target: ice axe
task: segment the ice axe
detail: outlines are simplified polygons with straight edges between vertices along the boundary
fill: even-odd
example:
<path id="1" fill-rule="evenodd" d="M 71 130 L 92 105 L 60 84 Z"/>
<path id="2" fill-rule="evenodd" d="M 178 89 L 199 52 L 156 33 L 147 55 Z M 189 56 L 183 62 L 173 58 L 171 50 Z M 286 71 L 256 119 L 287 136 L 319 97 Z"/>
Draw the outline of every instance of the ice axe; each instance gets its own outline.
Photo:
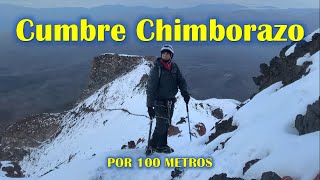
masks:
<path id="1" fill-rule="evenodd" d="M 190 141 L 191 143 L 191 136 L 190 123 L 189 113 L 188 104 L 186 103 L 187 114 L 188 120 L 189 129 Z"/>
<path id="2" fill-rule="evenodd" d="M 152 150 L 150 146 L 150 139 L 151 135 L 152 125 L 153 121 L 151 117 L 150 118 L 150 124 L 149 131 L 148 140 L 148 144 L 146 150 L 146 155 L 148 155 L 152 154 Z"/>

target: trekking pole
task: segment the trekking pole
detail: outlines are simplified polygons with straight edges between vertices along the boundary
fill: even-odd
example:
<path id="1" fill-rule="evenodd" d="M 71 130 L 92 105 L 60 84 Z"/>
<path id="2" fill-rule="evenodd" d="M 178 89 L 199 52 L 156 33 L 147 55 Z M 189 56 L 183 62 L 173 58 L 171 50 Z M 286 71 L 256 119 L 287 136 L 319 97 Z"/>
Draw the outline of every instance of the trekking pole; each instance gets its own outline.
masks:
<path id="1" fill-rule="evenodd" d="M 190 141 L 191 143 L 191 136 L 190 123 L 189 113 L 188 104 L 186 103 L 187 114 L 188 120 L 189 129 Z"/>
<path id="2" fill-rule="evenodd" d="M 149 132 L 148 139 L 148 143 L 146 151 L 147 156 L 148 155 L 152 153 L 152 151 L 150 147 L 150 141 L 152 126 L 153 121 L 150 117 L 150 123 Z"/>

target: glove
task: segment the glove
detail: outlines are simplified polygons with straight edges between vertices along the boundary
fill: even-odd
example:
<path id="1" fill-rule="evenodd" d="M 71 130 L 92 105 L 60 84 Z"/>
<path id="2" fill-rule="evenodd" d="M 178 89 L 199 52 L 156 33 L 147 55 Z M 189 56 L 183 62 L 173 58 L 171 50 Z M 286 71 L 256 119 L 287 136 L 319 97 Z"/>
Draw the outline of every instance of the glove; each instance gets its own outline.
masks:
<path id="1" fill-rule="evenodd" d="M 188 104 L 190 99 L 190 95 L 186 95 L 185 97 L 184 95 L 184 100 L 186 104 Z"/>
<path id="2" fill-rule="evenodd" d="M 155 111 L 153 107 L 148 107 L 148 112 L 150 119 L 156 118 L 155 117 Z"/>

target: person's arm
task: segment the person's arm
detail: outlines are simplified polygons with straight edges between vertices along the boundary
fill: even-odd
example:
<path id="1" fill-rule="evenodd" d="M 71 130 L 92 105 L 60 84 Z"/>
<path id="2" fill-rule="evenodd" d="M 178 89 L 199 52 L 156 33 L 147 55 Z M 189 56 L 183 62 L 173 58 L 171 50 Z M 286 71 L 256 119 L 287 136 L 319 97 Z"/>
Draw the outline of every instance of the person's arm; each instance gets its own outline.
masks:
<path id="1" fill-rule="evenodd" d="M 159 83 L 158 70 L 159 67 L 158 66 L 154 66 L 150 71 L 147 83 L 147 88 L 146 92 L 147 96 L 147 107 L 152 107 L 156 106 L 154 104 L 156 93 L 156 92 L 158 88 Z"/>
<path id="2" fill-rule="evenodd" d="M 181 92 L 181 95 L 185 98 L 190 96 L 188 92 L 188 87 L 184 77 L 183 76 L 178 66 L 176 65 L 178 72 L 177 70 L 178 79 L 177 77 L 178 83 L 177 81 L 178 85 L 178 86 Z"/>

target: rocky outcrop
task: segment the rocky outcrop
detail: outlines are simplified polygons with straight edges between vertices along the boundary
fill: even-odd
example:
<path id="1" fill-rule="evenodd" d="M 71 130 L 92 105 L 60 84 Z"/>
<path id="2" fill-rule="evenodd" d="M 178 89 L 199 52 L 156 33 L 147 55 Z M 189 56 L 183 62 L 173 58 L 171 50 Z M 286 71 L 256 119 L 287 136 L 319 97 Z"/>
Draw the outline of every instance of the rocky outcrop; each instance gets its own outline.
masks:
<path id="1" fill-rule="evenodd" d="M 168 134 L 169 138 L 170 136 L 174 136 L 180 134 L 181 132 L 181 131 L 178 127 L 171 125 L 172 126 L 169 126 L 168 130 Z"/>
<path id="2" fill-rule="evenodd" d="M 132 140 L 127 143 L 127 145 L 124 145 L 120 148 L 123 149 L 134 149 L 138 147 L 136 146 L 140 143 L 143 143 L 145 140 L 143 138 L 139 138 L 137 141 L 137 143 L 134 143 L 136 142 Z"/>
<path id="3" fill-rule="evenodd" d="M 230 140 L 231 137 L 227 138 L 225 141 L 221 142 L 220 143 L 217 147 L 216 145 L 216 148 L 214 150 L 214 152 L 218 150 L 222 150 L 225 146 L 225 144 L 226 144 L 228 140 Z"/>
<path id="4" fill-rule="evenodd" d="M 103 54 L 94 58 L 91 64 L 91 69 L 88 86 L 87 87 L 84 91 L 82 95 L 80 100 L 81 100 L 89 96 L 104 85 L 114 80 L 124 74 L 132 70 L 140 63 L 142 58 L 143 58 L 149 61 L 153 61 L 157 57 L 149 56 L 135 56 L 123 55 L 113 54 L 109 53 L 111 54 Z M 141 80 L 144 81 L 145 79 Z"/>
<path id="5" fill-rule="evenodd" d="M 206 128 L 204 124 L 200 122 L 201 123 L 196 124 L 195 127 L 196 130 L 199 135 L 202 136 L 206 133 Z"/>
<path id="6" fill-rule="evenodd" d="M 223 119 L 223 110 L 219 108 L 217 108 L 212 111 L 212 116 L 213 116 L 218 119 Z"/>
<path id="7" fill-rule="evenodd" d="M 171 171 L 171 176 L 173 179 L 177 177 L 179 178 L 183 176 L 184 170 L 179 168 L 177 168 L 175 167 L 174 171 Z"/>
<path id="8" fill-rule="evenodd" d="M 256 159 L 249 161 L 246 163 L 244 168 L 243 169 L 243 176 L 248 169 L 249 171 L 249 168 L 260 160 L 261 159 Z"/>
<path id="9" fill-rule="evenodd" d="M 207 144 L 209 143 L 222 134 L 234 131 L 236 128 L 237 130 L 237 126 L 234 126 L 232 125 L 233 117 L 229 118 L 231 119 L 226 120 L 216 123 L 214 129 L 215 127 L 215 132 L 210 135 L 209 137 L 209 141 L 205 143 Z"/>
<path id="10" fill-rule="evenodd" d="M 223 173 L 221 174 L 217 174 L 212 177 L 209 178 L 209 180 L 244 180 L 241 178 L 233 177 L 231 178 L 227 177 L 227 174 Z"/>
<path id="11" fill-rule="evenodd" d="M 264 172 L 261 177 L 261 180 L 282 180 L 282 178 L 274 172 L 270 171 L 268 172 Z"/>
<path id="12" fill-rule="evenodd" d="M 270 171 L 268 172 L 264 172 L 261 177 L 260 180 L 282 180 L 282 178 L 274 172 Z M 221 174 L 217 174 L 212 177 L 209 178 L 209 180 L 243 180 L 242 178 L 236 177 L 231 177 L 233 178 L 227 177 L 227 174 L 223 173 Z"/>
<path id="13" fill-rule="evenodd" d="M 312 104 L 307 106 L 307 110 L 305 115 L 300 115 L 302 114 L 297 115 L 295 122 L 295 126 L 298 131 L 299 131 L 299 135 L 301 135 L 313 132 L 318 131 L 320 130 L 320 107 L 319 100 L 316 101 L 316 102 Z M 320 100 L 320 97 L 319 98 Z"/>
<path id="14" fill-rule="evenodd" d="M 315 33 L 312 38 L 312 41 L 309 42 L 303 41 L 297 43 L 294 52 L 287 56 L 285 56 L 285 53 L 290 46 L 290 45 L 282 49 L 280 53 L 280 57 L 274 57 L 271 61 L 269 66 L 264 63 L 260 65 L 260 71 L 262 75 L 253 78 L 254 83 L 259 87 L 259 91 L 263 91 L 262 90 L 277 82 L 282 81 L 284 86 L 289 84 L 299 79 L 304 75 L 309 72 L 306 71 L 311 62 L 305 62 L 302 66 L 296 65 L 297 59 L 303 56 L 308 53 L 311 55 L 320 50 L 320 33 Z"/>
<path id="15" fill-rule="evenodd" d="M 179 118 L 181 119 L 176 123 L 176 125 L 186 123 L 186 119 L 183 117 Z"/>
<path id="16" fill-rule="evenodd" d="M 37 147 L 42 143 L 48 140 L 55 138 L 60 132 L 61 127 L 60 122 L 62 114 L 40 114 L 28 117 L 8 127 L 3 135 L 1 139 L 0 150 L 0 161 L 17 161 L 22 160 L 23 156 L 29 153 L 29 149 Z"/>
<path id="17" fill-rule="evenodd" d="M 8 177 L 17 178 L 25 177 L 23 173 L 19 164 L 15 162 L 11 162 L 9 166 L 4 166 L 0 169 L 6 173 L 4 174 Z M 1 168 L 1 164 L 0 162 L 0 166 Z"/>

